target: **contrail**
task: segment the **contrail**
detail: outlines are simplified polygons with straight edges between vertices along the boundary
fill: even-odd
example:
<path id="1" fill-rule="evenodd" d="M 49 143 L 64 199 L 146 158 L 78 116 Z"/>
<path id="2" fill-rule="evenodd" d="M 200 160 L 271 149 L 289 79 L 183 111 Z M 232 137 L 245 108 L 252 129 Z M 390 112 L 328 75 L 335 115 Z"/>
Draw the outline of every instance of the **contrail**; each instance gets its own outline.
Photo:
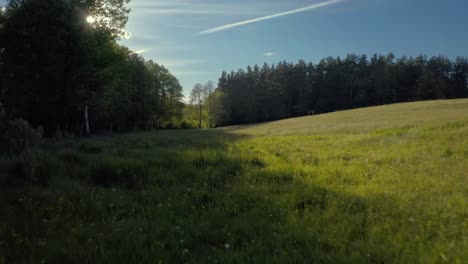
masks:
<path id="1" fill-rule="evenodd" d="M 343 1 L 345 0 L 330 0 L 312 5 L 302 8 L 288 11 L 267 16 L 257 18 L 226 25 L 209 29 L 198 33 L 203 35 L 205 34 L 209 34 L 229 29 L 249 24 L 280 17 L 294 14 L 311 10 L 320 8 L 338 3 Z"/>
<path id="2" fill-rule="evenodd" d="M 141 49 L 134 52 L 134 53 L 139 54 L 144 53 L 153 49 L 149 48 L 146 48 L 148 49 Z"/>

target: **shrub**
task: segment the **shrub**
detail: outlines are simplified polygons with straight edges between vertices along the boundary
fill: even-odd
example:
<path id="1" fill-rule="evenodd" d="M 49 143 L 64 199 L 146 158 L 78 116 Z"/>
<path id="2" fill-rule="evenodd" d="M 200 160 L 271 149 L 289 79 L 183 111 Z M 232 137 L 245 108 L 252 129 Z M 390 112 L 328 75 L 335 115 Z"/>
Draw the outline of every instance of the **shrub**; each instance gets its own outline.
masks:
<path id="1" fill-rule="evenodd" d="M 197 127 L 191 123 L 184 120 L 184 121 L 181 122 L 180 127 L 182 129 L 193 129 Z"/>
<path id="2" fill-rule="evenodd" d="M 69 149 L 67 149 L 60 151 L 58 154 L 59 159 L 66 162 L 71 164 L 84 165 L 86 164 L 86 157 L 82 154 L 73 150 Z"/>
<path id="3" fill-rule="evenodd" d="M 0 155 L 6 155 L 11 157 L 20 155 L 31 150 L 35 146 L 39 143 L 42 137 L 42 133 L 41 129 L 36 130 L 29 125 L 27 121 L 21 119 L 17 119 L 9 120 L 3 108 L 0 103 Z"/>
<path id="4" fill-rule="evenodd" d="M 48 186 L 51 178 L 58 169 L 59 169 L 60 165 L 57 161 L 49 156 L 42 153 L 30 153 L 7 160 L 3 160 L 0 166 L 4 169 L 0 172 L 3 176 L 0 183 L 4 186 L 21 187 L 32 185 L 45 187 Z"/>
<path id="5" fill-rule="evenodd" d="M 80 152 L 91 154 L 97 154 L 102 152 L 104 147 L 96 143 L 92 143 L 88 142 L 86 143 L 84 143 L 80 144 L 79 149 Z"/>
<path id="6" fill-rule="evenodd" d="M 119 186 L 132 189 L 142 186 L 148 182 L 148 167 L 141 161 L 133 159 L 127 159 L 114 157 L 112 158 L 103 158 L 97 161 L 91 168 L 91 180 L 94 185 L 104 187 Z"/>

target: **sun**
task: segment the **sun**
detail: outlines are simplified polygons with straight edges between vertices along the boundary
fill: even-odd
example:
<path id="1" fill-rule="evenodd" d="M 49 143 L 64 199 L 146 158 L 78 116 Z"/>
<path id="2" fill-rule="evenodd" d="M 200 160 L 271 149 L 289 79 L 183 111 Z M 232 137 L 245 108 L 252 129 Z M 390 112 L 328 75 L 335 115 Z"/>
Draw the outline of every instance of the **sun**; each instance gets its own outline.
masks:
<path id="1" fill-rule="evenodd" d="M 86 19 L 87 22 L 91 24 L 95 22 L 96 20 L 94 17 L 90 16 L 89 15 Z"/>

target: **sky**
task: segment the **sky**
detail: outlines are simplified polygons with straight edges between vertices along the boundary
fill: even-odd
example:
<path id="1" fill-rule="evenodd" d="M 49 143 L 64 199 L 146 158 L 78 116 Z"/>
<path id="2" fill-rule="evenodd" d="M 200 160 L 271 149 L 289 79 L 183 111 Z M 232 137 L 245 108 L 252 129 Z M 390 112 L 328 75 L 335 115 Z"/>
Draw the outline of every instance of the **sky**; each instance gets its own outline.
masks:
<path id="1" fill-rule="evenodd" d="M 325 56 L 345 56 L 349 53 L 366 54 L 371 55 L 375 53 L 385 54 L 392 52 L 399 57 L 403 55 L 412 56 L 423 54 L 428 56 L 443 55 L 452 58 L 459 56 L 468 56 L 468 0 L 254 0 L 132 0 L 128 6 L 132 9 L 126 29 L 133 36 L 129 39 L 122 39 L 120 43 L 141 54 L 146 59 L 151 59 L 166 66 L 179 80 L 183 87 L 185 95 L 189 94 L 193 85 L 211 80 L 217 82 L 223 70 L 230 71 L 252 65 L 282 61 L 295 62 L 300 59 L 317 63 Z"/>

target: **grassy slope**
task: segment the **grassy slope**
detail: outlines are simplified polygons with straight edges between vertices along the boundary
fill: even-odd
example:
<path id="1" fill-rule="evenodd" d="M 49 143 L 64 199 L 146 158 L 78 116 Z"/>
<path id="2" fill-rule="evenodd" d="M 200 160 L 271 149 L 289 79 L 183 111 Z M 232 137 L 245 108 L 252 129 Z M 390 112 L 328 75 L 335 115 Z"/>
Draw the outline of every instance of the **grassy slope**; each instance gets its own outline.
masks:
<path id="1" fill-rule="evenodd" d="M 313 116 L 262 124 L 201 131 L 165 131 L 98 138 L 81 142 L 67 142 L 50 146 L 34 168 L 41 168 L 52 176 L 48 187 L 33 186 L 4 190 L 0 202 L 0 262 L 26 261 L 109 262 L 213 262 L 339 262 L 460 263 L 468 258 L 467 230 L 468 166 L 468 99 L 393 105 Z M 102 187 L 101 178 L 109 174 L 109 187 Z M 11 167 L 12 161 L 4 162 L 3 168 Z M 139 175 L 131 179 L 127 175 Z"/>
<path id="2" fill-rule="evenodd" d="M 239 133 L 243 133 L 251 135 L 280 135 L 303 134 L 352 133 L 365 133 L 373 130 L 408 126 L 435 125 L 447 122 L 464 121 L 468 119 L 468 99 L 460 99 L 458 100 L 444 100 L 396 104 L 365 108 L 304 117 L 295 118 L 267 123 L 224 128 Z"/>

